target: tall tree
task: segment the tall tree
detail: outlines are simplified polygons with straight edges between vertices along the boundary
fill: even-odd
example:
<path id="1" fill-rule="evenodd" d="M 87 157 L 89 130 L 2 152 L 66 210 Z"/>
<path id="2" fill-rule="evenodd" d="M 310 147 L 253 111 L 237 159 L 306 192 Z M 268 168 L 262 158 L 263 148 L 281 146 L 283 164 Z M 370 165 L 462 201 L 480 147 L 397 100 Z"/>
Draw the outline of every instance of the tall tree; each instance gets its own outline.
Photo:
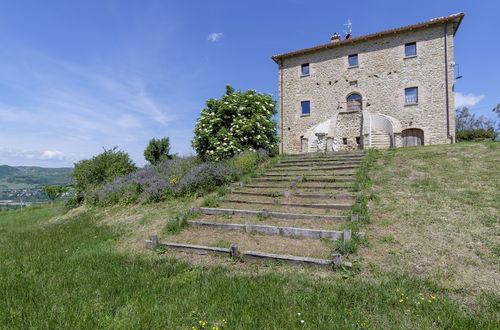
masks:
<path id="1" fill-rule="evenodd" d="M 497 114 L 498 118 L 497 125 L 497 131 L 500 131 L 500 103 L 498 104 L 497 105 L 492 111 Z"/>
<path id="2" fill-rule="evenodd" d="M 494 125 L 495 125 L 494 121 L 483 116 L 476 117 L 476 115 L 470 112 L 467 107 L 461 107 L 456 109 L 456 130 L 459 131 L 477 130 L 494 131 Z"/>

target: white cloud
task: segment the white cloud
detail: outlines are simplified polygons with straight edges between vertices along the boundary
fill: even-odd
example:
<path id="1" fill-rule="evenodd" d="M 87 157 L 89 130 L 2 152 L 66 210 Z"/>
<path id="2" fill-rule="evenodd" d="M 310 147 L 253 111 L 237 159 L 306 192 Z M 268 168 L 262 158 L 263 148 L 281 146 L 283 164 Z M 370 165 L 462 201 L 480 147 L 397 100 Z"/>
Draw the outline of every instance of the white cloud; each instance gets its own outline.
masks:
<path id="1" fill-rule="evenodd" d="M 63 152 L 56 150 L 46 150 L 45 152 L 44 150 L 40 156 L 40 159 L 51 159 L 64 160 L 65 156 Z"/>
<path id="2" fill-rule="evenodd" d="M 476 95 L 472 93 L 467 94 L 463 94 L 459 92 L 455 92 L 455 107 L 461 107 L 466 106 L 471 107 L 475 105 L 481 101 L 485 96 L 483 95 Z"/>
<path id="3" fill-rule="evenodd" d="M 11 148 L 0 147 L 0 164 L 14 165 L 44 166 L 53 167 L 70 166 L 77 160 L 82 158 L 82 155 L 72 154 L 67 154 L 58 150 L 47 150 L 43 151 L 27 150 L 23 150 Z"/>
<path id="4" fill-rule="evenodd" d="M 223 33 L 221 32 L 214 32 L 208 35 L 208 40 L 212 42 L 216 42 L 217 41 L 221 38 L 223 37 Z"/>

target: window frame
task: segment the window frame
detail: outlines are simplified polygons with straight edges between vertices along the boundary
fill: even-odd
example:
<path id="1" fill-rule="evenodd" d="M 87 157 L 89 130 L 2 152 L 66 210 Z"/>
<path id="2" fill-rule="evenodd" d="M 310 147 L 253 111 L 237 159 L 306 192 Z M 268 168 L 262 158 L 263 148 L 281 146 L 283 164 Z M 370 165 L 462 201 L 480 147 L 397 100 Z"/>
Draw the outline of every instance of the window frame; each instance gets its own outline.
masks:
<path id="1" fill-rule="evenodd" d="M 309 76 L 311 71 L 310 70 L 311 68 L 310 63 L 302 63 L 300 69 L 300 73 L 301 77 Z M 304 68 L 307 67 L 308 74 L 304 74 Z"/>
<path id="2" fill-rule="evenodd" d="M 309 100 L 303 100 L 305 101 L 301 101 L 300 106 L 301 106 L 300 109 L 301 116 L 310 116 L 311 114 L 311 101 Z M 308 111 L 310 112 L 304 112 L 304 104 L 308 103 Z"/>
<path id="3" fill-rule="evenodd" d="M 348 68 L 354 68 L 359 66 L 359 54 L 358 53 L 354 54 L 348 55 Z M 350 59 L 355 57 L 356 59 L 356 63 L 355 65 L 351 65 L 351 63 Z"/>
<path id="4" fill-rule="evenodd" d="M 417 55 L 417 42 L 411 42 L 409 43 L 405 43 L 404 46 L 404 57 L 407 58 L 416 57 Z M 409 46 L 410 45 L 414 45 L 414 54 L 410 55 L 407 55 L 406 49 L 407 51 L 407 46 Z"/>
<path id="5" fill-rule="evenodd" d="M 411 87 L 405 88 L 404 93 L 405 101 L 405 105 L 415 105 L 419 103 L 419 93 L 418 86 L 413 86 L 415 87 Z M 407 91 L 412 90 L 413 88 L 416 92 L 416 101 L 414 102 L 407 102 L 407 96 L 408 98 Z"/>

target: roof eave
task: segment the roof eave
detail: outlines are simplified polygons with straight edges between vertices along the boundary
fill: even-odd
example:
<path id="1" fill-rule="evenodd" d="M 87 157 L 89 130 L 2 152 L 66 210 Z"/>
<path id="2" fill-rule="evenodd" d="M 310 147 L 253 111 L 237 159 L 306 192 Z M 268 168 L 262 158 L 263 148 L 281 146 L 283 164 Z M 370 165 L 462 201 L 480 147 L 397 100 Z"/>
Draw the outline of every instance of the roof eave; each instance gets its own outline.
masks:
<path id="1" fill-rule="evenodd" d="M 275 55 L 271 57 L 278 65 L 284 58 L 292 57 L 323 50 L 331 48 L 336 46 L 340 46 L 360 41 L 363 41 L 392 34 L 410 31 L 417 29 L 426 28 L 432 25 L 445 24 L 456 21 L 456 26 L 452 35 L 455 35 L 465 14 L 462 12 L 448 16 L 428 21 L 404 27 L 369 34 L 355 38 L 338 41 L 339 42 L 325 44 L 296 51 Z"/>

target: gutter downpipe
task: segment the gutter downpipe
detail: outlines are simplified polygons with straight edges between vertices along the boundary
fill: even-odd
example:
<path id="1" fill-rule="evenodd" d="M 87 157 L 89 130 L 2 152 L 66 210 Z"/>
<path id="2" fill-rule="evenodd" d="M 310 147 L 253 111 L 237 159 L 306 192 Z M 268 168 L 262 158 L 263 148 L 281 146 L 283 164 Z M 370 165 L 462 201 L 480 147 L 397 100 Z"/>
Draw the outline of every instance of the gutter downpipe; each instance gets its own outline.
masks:
<path id="1" fill-rule="evenodd" d="M 280 91 L 280 116 L 281 136 L 280 134 L 281 142 L 281 154 L 285 153 L 284 152 L 284 144 L 283 140 L 284 140 L 283 111 L 283 61 L 281 58 L 279 63 L 280 77 L 280 87 L 279 85 Z"/>
<path id="2" fill-rule="evenodd" d="M 452 138 L 450 134 L 450 130 L 449 99 L 449 92 L 448 71 L 448 65 L 447 36 L 447 27 L 448 23 L 445 23 L 444 28 L 444 44 L 445 50 L 444 48 L 445 56 L 445 76 L 446 98 L 446 113 L 447 133 L 447 137 L 451 144 L 453 142 Z"/>

